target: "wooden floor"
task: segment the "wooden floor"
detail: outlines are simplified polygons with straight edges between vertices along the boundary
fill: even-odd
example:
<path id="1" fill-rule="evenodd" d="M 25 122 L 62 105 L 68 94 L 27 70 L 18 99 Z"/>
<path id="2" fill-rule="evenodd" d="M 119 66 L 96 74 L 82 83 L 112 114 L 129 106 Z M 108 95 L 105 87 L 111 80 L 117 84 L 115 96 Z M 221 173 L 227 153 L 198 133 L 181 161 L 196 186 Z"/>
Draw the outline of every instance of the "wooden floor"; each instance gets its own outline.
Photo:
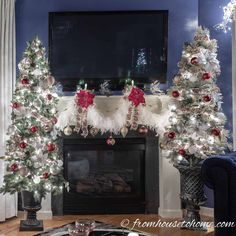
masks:
<path id="1" fill-rule="evenodd" d="M 161 222 L 172 222 L 177 219 L 171 220 L 162 219 L 156 215 L 109 215 L 81 216 L 56 216 L 52 218 L 54 219 L 48 220 L 44 220 L 44 230 L 51 228 L 63 225 L 69 223 L 78 219 L 86 219 L 91 218 L 97 220 L 115 224 L 119 226 L 124 219 L 128 219 L 130 222 L 129 227 L 131 228 L 133 225 L 132 221 L 133 223 L 136 219 L 140 219 L 141 223 L 148 222 L 156 222 L 160 219 Z M 184 230 L 177 228 L 157 228 L 143 227 L 145 228 L 136 227 L 136 229 L 141 230 L 145 232 L 151 233 L 152 235 L 165 236 L 213 236 L 213 229 L 211 228 L 206 232 L 192 231 L 188 230 Z M 0 223 L 0 236 L 28 236 L 36 234 L 36 232 L 19 232 L 19 224 L 20 218 L 11 219 L 4 223 Z M 204 220 L 209 222 L 213 219 L 203 217 Z"/>

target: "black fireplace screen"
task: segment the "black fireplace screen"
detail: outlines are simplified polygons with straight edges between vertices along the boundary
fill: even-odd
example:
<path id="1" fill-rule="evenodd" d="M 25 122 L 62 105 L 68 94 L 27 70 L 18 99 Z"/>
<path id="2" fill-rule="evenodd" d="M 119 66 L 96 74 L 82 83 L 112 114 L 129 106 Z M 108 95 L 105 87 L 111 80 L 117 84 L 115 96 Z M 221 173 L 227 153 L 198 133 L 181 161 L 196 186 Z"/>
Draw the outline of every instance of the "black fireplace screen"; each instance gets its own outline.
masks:
<path id="1" fill-rule="evenodd" d="M 66 155 L 67 164 L 66 167 L 67 178 L 70 184 L 70 192 L 77 193 L 82 195 L 101 196 L 120 196 L 138 196 L 142 195 L 144 186 L 144 167 L 143 162 L 144 154 L 144 150 L 120 150 L 80 150 L 68 151 Z"/>

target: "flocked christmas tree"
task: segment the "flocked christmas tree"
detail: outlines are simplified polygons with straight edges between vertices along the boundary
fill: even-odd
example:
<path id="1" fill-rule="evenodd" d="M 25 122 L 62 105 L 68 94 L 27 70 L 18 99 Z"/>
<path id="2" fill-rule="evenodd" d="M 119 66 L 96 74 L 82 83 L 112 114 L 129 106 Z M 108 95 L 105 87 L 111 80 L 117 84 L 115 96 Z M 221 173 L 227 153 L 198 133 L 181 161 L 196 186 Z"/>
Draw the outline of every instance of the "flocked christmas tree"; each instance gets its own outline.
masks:
<path id="1" fill-rule="evenodd" d="M 209 30 L 199 27 L 192 43 L 185 45 L 182 54 L 182 58 L 178 65 L 179 69 L 178 74 L 174 77 L 173 86 L 169 92 L 175 101 L 171 107 L 172 113 L 170 119 L 170 125 L 166 128 L 166 132 L 161 144 L 162 148 L 170 151 L 170 156 L 175 164 L 181 161 L 185 162 L 188 166 L 194 166 L 209 155 L 223 153 L 227 145 L 227 140 L 228 132 L 223 128 L 226 120 L 221 108 L 222 98 L 219 87 L 215 84 L 220 73 L 219 61 L 217 59 L 217 44 L 216 40 L 210 40 Z"/>
<path id="2" fill-rule="evenodd" d="M 57 193 L 61 191 L 65 182 L 61 172 L 63 164 L 57 142 L 57 131 L 55 127 L 57 112 L 56 108 L 58 101 L 57 95 L 54 91 L 54 78 L 50 75 L 48 63 L 45 54 L 45 49 L 37 37 L 28 44 L 21 61 L 18 66 L 19 68 L 19 79 L 12 100 L 12 123 L 8 129 L 8 138 L 6 146 L 6 153 L 4 158 L 7 169 L 7 173 L 4 177 L 4 183 L 1 192 L 8 192 L 12 193 L 24 190 L 33 191 L 36 197 L 44 197 L 47 192 Z"/>

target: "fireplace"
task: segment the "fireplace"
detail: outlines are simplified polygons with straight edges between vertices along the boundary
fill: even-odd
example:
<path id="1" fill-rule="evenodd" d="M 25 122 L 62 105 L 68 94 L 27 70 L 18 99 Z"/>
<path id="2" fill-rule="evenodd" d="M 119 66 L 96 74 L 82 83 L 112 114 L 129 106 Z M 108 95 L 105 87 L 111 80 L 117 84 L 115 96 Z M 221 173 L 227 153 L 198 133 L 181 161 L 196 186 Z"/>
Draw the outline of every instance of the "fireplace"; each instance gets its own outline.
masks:
<path id="1" fill-rule="evenodd" d="M 158 213 L 159 199 L 158 148 L 158 139 L 151 133 L 146 136 L 140 136 L 132 132 L 125 138 L 118 136 L 115 137 L 116 143 L 112 147 L 106 144 L 107 135 L 96 135 L 99 137 L 88 137 L 85 139 L 78 135 L 68 136 L 63 137 L 64 175 L 70 185 L 70 192 L 64 191 L 62 199 L 56 200 L 57 204 L 54 204 L 53 209 L 54 214 L 113 214 L 136 213 Z"/>

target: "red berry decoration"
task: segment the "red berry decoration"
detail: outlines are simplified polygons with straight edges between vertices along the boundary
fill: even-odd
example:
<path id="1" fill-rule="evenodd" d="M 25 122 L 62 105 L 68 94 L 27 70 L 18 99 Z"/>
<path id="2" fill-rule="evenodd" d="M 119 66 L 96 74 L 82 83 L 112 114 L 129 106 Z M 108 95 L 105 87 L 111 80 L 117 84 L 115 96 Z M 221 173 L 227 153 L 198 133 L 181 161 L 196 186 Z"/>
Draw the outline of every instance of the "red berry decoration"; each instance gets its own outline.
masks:
<path id="1" fill-rule="evenodd" d="M 34 127 L 30 127 L 32 128 L 30 129 L 32 133 L 36 133 L 38 131 L 38 127 L 36 126 L 32 126 Z"/>
<path id="2" fill-rule="evenodd" d="M 12 105 L 12 106 L 14 109 L 18 109 L 20 106 L 20 104 L 16 102 L 15 101 Z"/>
<path id="3" fill-rule="evenodd" d="M 25 78 L 21 80 L 22 85 L 28 85 L 29 84 L 29 80 Z"/>
<path id="4" fill-rule="evenodd" d="M 50 153 L 51 152 L 55 150 L 55 145 L 53 143 L 49 143 L 48 145 L 47 143 L 47 149 Z"/>
<path id="5" fill-rule="evenodd" d="M 175 91 L 172 91 L 172 95 L 175 99 L 176 98 L 180 96 L 180 94 L 177 90 L 173 90 Z"/>
<path id="6" fill-rule="evenodd" d="M 211 135 L 218 136 L 219 136 L 221 132 L 220 133 L 220 129 L 216 128 L 213 128 L 211 132 L 213 134 Z"/>
<path id="7" fill-rule="evenodd" d="M 211 78 L 211 74 L 207 72 L 202 75 L 202 80 L 209 80 Z"/>
<path id="8" fill-rule="evenodd" d="M 107 145 L 112 146 L 115 144 L 115 140 L 111 135 L 106 141 Z"/>
<path id="9" fill-rule="evenodd" d="M 48 100 L 52 100 L 53 96 L 51 94 L 47 94 L 47 98 Z"/>
<path id="10" fill-rule="evenodd" d="M 211 97 L 207 95 L 203 97 L 203 100 L 206 102 L 210 102 L 211 101 Z"/>
<path id="11" fill-rule="evenodd" d="M 14 172 L 18 171 L 18 165 L 15 163 L 10 166 L 10 170 Z"/>
<path id="12" fill-rule="evenodd" d="M 46 173 L 43 173 L 43 177 L 44 179 L 48 179 L 50 174 L 48 172 L 44 172 Z"/>
<path id="13" fill-rule="evenodd" d="M 172 131 L 168 133 L 168 138 L 173 139 L 176 137 L 176 133 Z"/>
<path id="14" fill-rule="evenodd" d="M 21 142 L 19 145 L 20 148 L 24 149 L 28 146 L 27 145 L 25 142 Z"/>
<path id="15" fill-rule="evenodd" d="M 184 156 L 185 156 L 186 152 L 184 149 L 181 149 L 178 151 L 179 155 Z"/>
<path id="16" fill-rule="evenodd" d="M 198 64 L 198 58 L 197 57 L 193 57 L 191 60 L 191 64 L 194 65 Z"/>

